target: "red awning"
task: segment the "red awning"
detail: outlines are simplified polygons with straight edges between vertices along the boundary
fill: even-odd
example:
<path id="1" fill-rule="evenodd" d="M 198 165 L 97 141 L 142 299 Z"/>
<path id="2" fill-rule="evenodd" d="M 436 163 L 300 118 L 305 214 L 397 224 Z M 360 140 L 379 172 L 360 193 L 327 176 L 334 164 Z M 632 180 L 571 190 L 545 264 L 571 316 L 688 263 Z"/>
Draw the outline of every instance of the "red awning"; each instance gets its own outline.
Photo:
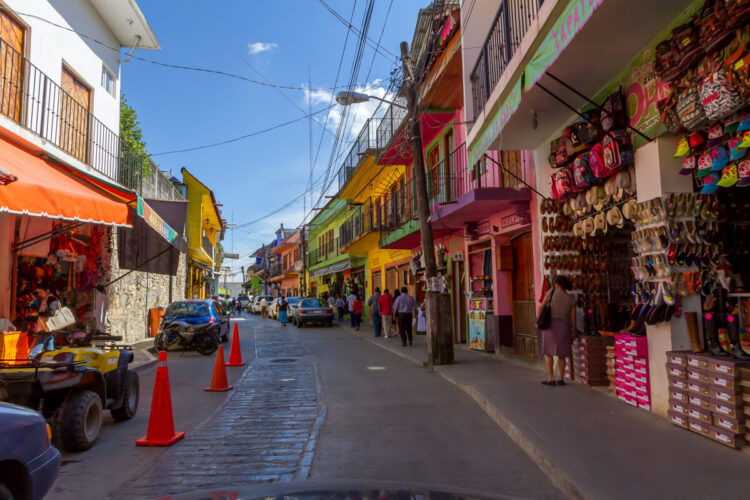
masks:
<path id="1" fill-rule="evenodd" d="M 0 212 L 37 216 L 58 219 L 128 227 L 132 227 L 131 214 L 128 205 L 102 192 L 51 163 L 19 147 L 7 140 L 0 138 L 0 166 L 18 179 L 6 185 L 0 185 Z"/>

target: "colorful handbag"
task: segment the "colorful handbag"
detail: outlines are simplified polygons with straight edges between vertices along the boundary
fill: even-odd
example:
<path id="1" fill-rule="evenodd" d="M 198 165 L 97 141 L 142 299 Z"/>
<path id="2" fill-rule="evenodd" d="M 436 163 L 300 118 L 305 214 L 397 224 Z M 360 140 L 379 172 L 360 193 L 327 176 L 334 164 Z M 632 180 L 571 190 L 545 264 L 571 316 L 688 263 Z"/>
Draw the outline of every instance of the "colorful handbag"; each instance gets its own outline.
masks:
<path id="1" fill-rule="evenodd" d="M 702 80 L 698 87 L 701 100 L 701 104 L 705 112 L 706 117 L 711 121 L 725 118 L 740 109 L 744 105 L 744 100 L 740 94 L 732 87 L 723 69 L 719 69 Z"/>

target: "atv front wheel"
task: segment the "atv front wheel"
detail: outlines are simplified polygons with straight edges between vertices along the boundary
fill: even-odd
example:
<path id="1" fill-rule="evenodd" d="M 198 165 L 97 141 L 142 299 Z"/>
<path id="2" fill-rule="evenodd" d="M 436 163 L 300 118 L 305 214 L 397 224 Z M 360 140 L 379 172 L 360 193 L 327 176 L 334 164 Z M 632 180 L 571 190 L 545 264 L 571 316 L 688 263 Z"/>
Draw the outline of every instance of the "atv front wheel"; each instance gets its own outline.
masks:
<path id="1" fill-rule="evenodd" d="M 210 355 L 214 353 L 218 348 L 218 342 L 215 336 L 211 334 L 206 334 L 201 336 L 201 338 L 196 339 L 195 344 L 197 352 L 203 355 Z"/>
<path id="2" fill-rule="evenodd" d="M 115 420 L 122 421 L 129 420 L 136 414 L 139 402 L 139 381 L 138 374 L 132 370 L 128 370 L 123 391 L 123 400 L 122 404 L 119 408 L 110 410 L 111 415 Z"/>
<path id="3" fill-rule="evenodd" d="M 57 437 L 65 449 L 71 451 L 83 451 L 92 447 L 98 436 L 101 428 L 103 416 L 102 403 L 100 397 L 95 392 L 88 390 L 70 393 L 62 403 L 55 418 L 55 427 Z"/>

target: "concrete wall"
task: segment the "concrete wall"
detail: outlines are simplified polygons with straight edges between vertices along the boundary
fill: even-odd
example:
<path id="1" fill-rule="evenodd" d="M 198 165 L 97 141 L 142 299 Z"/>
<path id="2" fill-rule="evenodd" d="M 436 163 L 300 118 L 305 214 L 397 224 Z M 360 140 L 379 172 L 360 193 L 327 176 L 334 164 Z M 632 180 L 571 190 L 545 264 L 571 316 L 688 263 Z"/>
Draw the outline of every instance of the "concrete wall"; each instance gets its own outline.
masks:
<path id="1" fill-rule="evenodd" d="M 169 174 L 156 169 L 152 165 L 152 173 L 143 179 L 142 197 L 164 200 L 183 200 L 185 199 L 179 191 L 169 180 Z"/>

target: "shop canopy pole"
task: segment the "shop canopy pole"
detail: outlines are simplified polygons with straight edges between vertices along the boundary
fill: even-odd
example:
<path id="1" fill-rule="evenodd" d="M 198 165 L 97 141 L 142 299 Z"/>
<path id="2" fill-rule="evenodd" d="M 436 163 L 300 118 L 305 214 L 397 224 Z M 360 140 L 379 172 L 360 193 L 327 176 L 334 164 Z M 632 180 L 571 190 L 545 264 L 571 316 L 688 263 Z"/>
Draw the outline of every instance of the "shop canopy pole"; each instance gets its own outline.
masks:
<path id="1" fill-rule="evenodd" d="M 103 293 L 103 289 L 111 285 L 125 277 L 131 273 L 146 265 L 146 264 L 172 249 L 171 245 L 160 252 L 141 263 L 136 266 L 132 269 L 104 285 L 99 286 L 95 287 L 100 290 L 99 291 Z"/>
<path id="2" fill-rule="evenodd" d="M 503 166 L 501 162 L 499 162 L 495 159 L 485 153 L 483 156 L 499 166 L 502 171 L 510 175 L 518 181 L 527 187 L 539 196 L 545 199 L 549 199 L 524 180 L 512 172 L 508 170 Z"/>
<path id="3" fill-rule="evenodd" d="M 601 106 L 591 99 L 567 83 L 547 71 L 546 74 L 548 76 L 569 90 L 593 105 L 596 109 L 609 115 L 610 113 Z M 636 128 L 631 126 L 628 123 L 627 128 L 631 130 L 650 142 L 654 140 L 647 135 Z"/>
<path id="4" fill-rule="evenodd" d="M 60 227 L 36 236 L 27 240 L 18 243 L 11 249 L 14 253 L 43 241 L 46 239 L 50 239 L 61 235 L 71 231 L 85 224 L 85 222 L 76 222 L 69 225 Z"/>

